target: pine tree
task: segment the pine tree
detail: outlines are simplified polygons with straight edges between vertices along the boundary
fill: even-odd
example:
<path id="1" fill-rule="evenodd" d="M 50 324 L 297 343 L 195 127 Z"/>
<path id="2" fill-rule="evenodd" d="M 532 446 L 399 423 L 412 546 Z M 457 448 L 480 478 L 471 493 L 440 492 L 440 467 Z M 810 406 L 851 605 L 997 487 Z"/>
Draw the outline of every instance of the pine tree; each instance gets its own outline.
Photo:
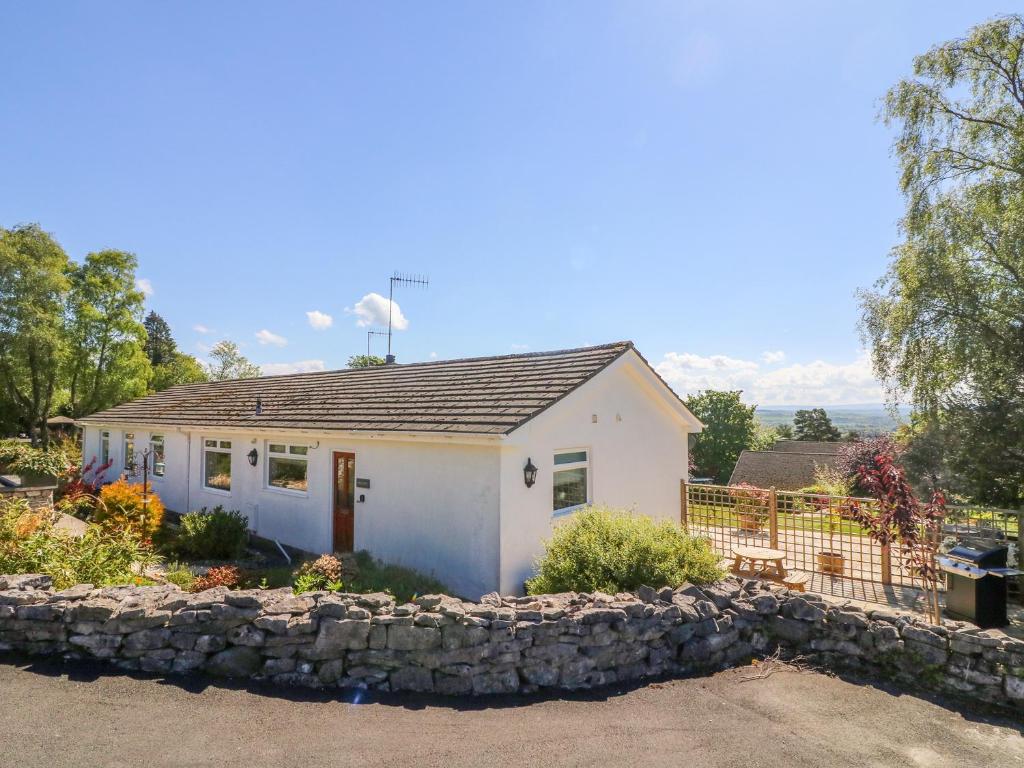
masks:
<path id="1" fill-rule="evenodd" d="M 147 336 L 144 348 L 152 366 L 156 366 L 169 362 L 176 350 L 176 344 L 172 336 L 170 327 L 164 319 L 154 311 L 150 311 L 143 323 L 145 327 Z"/>

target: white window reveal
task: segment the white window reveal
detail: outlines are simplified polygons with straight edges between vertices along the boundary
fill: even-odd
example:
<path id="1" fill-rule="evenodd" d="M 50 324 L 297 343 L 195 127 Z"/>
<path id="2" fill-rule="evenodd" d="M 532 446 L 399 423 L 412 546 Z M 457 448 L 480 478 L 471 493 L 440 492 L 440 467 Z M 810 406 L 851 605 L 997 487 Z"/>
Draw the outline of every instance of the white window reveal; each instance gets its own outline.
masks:
<path id="1" fill-rule="evenodd" d="M 110 459 L 110 431 L 101 431 L 100 436 L 100 466 L 105 465 Z"/>
<path id="2" fill-rule="evenodd" d="M 308 489 L 308 462 L 307 455 L 309 446 L 277 443 L 267 443 L 267 487 L 305 493 Z"/>
<path id="3" fill-rule="evenodd" d="M 231 486 L 231 454 L 232 444 L 230 440 L 212 439 L 204 439 L 203 452 L 203 483 L 205 488 L 225 492 L 230 492 Z"/>
<path id="4" fill-rule="evenodd" d="M 124 432 L 123 451 L 123 469 L 130 471 L 134 469 L 134 456 L 135 452 L 134 433 Z"/>
<path id="5" fill-rule="evenodd" d="M 165 474 L 165 440 L 163 435 L 157 434 L 150 434 L 149 443 L 151 470 L 154 477 L 163 477 Z"/>
<path id="6" fill-rule="evenodd" d="M 565 514 L 589 502 L 588 451 L 583 449 L 558 451 L 554 455 L 553 488 L 553 514 Z"/>

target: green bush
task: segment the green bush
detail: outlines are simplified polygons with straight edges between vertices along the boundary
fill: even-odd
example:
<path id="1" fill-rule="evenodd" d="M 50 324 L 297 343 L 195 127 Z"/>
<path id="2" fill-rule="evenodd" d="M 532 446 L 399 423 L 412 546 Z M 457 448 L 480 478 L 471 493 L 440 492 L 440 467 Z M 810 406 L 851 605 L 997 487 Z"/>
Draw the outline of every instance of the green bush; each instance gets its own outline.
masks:
<path id="1" fill-rule="evenodd" d="M 294 590 L 297 595 L 305 592 L 323 590 L 338 591 L 342 590 L 342 563 L 332 555 L 326 554 L 316 560 L 302 563 L 294 573 Z"/>
<path id="2" fill-rule="evenodd" d="M 718 558 L 705 541 L 688 536 L 679 526 L 669 521 L 656 522 L 649 517 L 632 515 L 628 512 L 599 507 L 591 507 L 575 514 L 572 519 L 556 529 L 553 536 L 545 545 L 545 552 L 537 561 L 537 575 L 526 583 L 529 594 L 541 594 L 575 591 L 612 593 L 635 590 L 642 585 L 656 587 L 677 587 L 687 582 L 699 584 L 715 581 L 723 575 L 717 565 Z"/>
<path id="3" fill-rule="evenodd" d="M 355 552 L 357 572 L 344 586 L 347 591 L 360 593 L 377 592 L 385 592 L 391 594 L 399 603 L 408 601 L 417 595 L 449 593 L 448 588 L 438 580 L 407 567 L 384 563 L 374 558 L 366 551 Z"/>
<path id="4" fill-rule="evenodd" d="M 24 442 L 13 440 L 0 440 L 0 465 L 5 471 L 34 478 L 47 479 L 65 477 L 71 470 L 75 458 L 64 448 L 63 444 L 55 444 L 45 451 L 40 448 L 35 448 Z M 77 458 L 80 464 L 80 453 Z"/>
<path id="5" fill-rule="evenodd" d="M 240 558 L 244 555 L 248 537 L 248 518 L 237 511 L 227 511 L 219 505 L 212 510 L 204 509 L 184 515 L 181 519 L 181 527 L 173 548 L 183 557 L 195 560 L 231 560 Z"/>
<path id="6" fill-rule="evenodd" d="M 193 572 L 187 565 L 177 562 L 173 562 L 168 564 L 163 578 L 168 582 L 177 586 L 184 591 L 191 591 L 196 580 L 196 576 Z"/>
<path id="7" fill-rule="evenodd" d="M 7 504 L 0 508 L 0 574 L 41 573 L 51 576 L 56 589 L 64 589 L 79 583 L 89 583 L 99 586 L 144 583 L 139 574 L 159 560 L 149 548 L 128 532 L 112 532 L 90 525 L 83 537 L 75 537 L 54 529 L 51 517 L 30 512 L 22 504 Z"/>

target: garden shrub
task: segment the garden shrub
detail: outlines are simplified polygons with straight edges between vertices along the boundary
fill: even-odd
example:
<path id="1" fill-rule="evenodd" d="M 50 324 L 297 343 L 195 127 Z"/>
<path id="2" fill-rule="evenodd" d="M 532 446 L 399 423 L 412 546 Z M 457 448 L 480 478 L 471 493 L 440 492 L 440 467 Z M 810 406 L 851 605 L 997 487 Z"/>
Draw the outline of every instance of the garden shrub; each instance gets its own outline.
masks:
<path id="1" fill-rule="evenodd" d="M 248 538 L 248 518 L 237 511 L 227 511 L 219 504 L 212 511 L 206 508 L 184 515 L 180 522 L 180 531 L 173 546 L 183 557 L 199 560 L 230 560 L 239 558 L 244 555 Z"/>
<path id="2" fill-rule="evenodd" d="M 109 531 L 90 525 L 83 537 L 75 537 L 53 528 L 53 519 L 45 514 L 30 511 L 25 504 L 10 502 L 0 507 L 0 574 L 41 573 L 52 577 L 55 588 L 64 589 L 79 583 L 89 583 L 99 586 L 139 583 L 140 573 L 159 560 L 151 550 L 128 531 Z"/>
<path id="3" fill-rule="evenodd" d="M 449 588 L 437 579 L 405 566 L 384 563 L 365 551 L 355 552 L 356 572 L 344 586 L 347 591 L 356 593 L 385 592 L 393 596 L 399 603 L 410 601 L 417 595 L 450 593 Z"/>
<path id="4" fill-rule="evenodd" d="M 124 478 L 101 488 L 98 502 L 90 518 L 91 522 L 95 523 L 109 531 L 123 531 L 145 540 L 150 540 L 159 529 L 164 515 L 164 505 L 157 495 L 151 489 L 147 495 L 147 503 L 143 503 L 143 484 L 130 484 Z"/>
<path id="5" fill-rule="evenodd" d="M 297 594 L 310 591 L 325 590 L 338 591 L 342 589 L 342 564 L 337 558 L 326 553 L 314 561 L 306 561 L 294 572 L 294 590 Z"/>
<path id="6" fill-rule="evenodd" d="M 72 458 L 60 444 L 51 445 L 48 450 L 32 447 L 29 443 L 13 440 L 0 440 L 0 465 L 8 472 L 33 478 L 57 479 L 67 475 L 73 465 Z"/>
<path id="7" fill-rule="evenodd" d="M 551 539 L 545 543 L 545 553 L 536 561 L 537 575 L 526 582 L 529 594 L 541 594 L 576 591 L 613 593 L 634 590 L 643 585 L 655 587 L 677 587 L 687 582 L 701 584 L 718 580 L 722 574 L 717 565 L 718 558 L 704 540 L 691 537 L 672 521 L 655 521 L 648 517 L 594 505 L 576 513 L 571 519 L 556 529 Z"/>
<path id="8" fill-rule="evenodd" d="M 229 565 L 210 568 L 205 575 L 195 578 L 191 591 L 200 592 L 216 587 L 223 586 L 232 589 L 238 587 L 242 579 L 242 573 L 238 567 Z"/>
<path id="9" fill-rule="evenodd" d="M 740 483 L 729 486 L 729 494 L 734 500 L 734 511 L 739 519 L 740 529 L 759 531 L 767 523 L 769 516 L 769 508 L 770 490 L 759 488 L 748 483 Z"/>
<path id="10" fill-rule="evenodd" d="M 172 562 L 167 565 L 164 575 L 164 580 L 177 586 L 184 591 L 191 591 L 196 580 L 196 576 L 187 565 L 177 562 Z"/>

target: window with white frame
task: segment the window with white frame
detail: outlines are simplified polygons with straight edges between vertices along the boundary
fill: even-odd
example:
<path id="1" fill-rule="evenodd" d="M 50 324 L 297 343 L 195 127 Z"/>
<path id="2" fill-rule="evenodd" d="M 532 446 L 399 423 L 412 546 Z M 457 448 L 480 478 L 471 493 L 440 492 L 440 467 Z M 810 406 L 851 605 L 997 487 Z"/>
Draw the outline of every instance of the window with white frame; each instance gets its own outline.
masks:
<path id="1" fill-rule="evenodd" d="M 100 464 L 105 465 L 110 459 L 110 431 L 101 431 L 100 436 Z"/>
<path id="2" fill-rule="evenodd" d="M 203 483 L 205 488 L 225 492 L 230 492 L 231 486 L 231 454 L 232 444 L 231 440 L 213 439 L 204 439 L 203 448 Z"/>
<path id="3" fill-rule="evenodd" d="M 126 470 L 132 470 L 134 465 L 134 433 L 130 432 L 125 432 L 123 442 L 123 468 Z"/>
<path id="4" fill-rule="evenodd" d="M 164 436 L 159 434 L 151 434 L 149 440 L 149 444 L 151 468 L 153 476 L 158 477 L 163 477 L 165 473 L 165 443 Z"/>
<path id="5" fill-rule="evenodd" d="M 306 493 L 308 489 L 308 458 L 308 446 L 277 443 L 268 443 L 266 452 L 267 458 L 267 487 Z"/>
<path id="6" fill-rule="evenodd" d="M 575 449 L 554 452 L 553 484 L 553 510 L 555 514 L 566 513 L 589 502 L 588 451 L 584 449 Z"/>

